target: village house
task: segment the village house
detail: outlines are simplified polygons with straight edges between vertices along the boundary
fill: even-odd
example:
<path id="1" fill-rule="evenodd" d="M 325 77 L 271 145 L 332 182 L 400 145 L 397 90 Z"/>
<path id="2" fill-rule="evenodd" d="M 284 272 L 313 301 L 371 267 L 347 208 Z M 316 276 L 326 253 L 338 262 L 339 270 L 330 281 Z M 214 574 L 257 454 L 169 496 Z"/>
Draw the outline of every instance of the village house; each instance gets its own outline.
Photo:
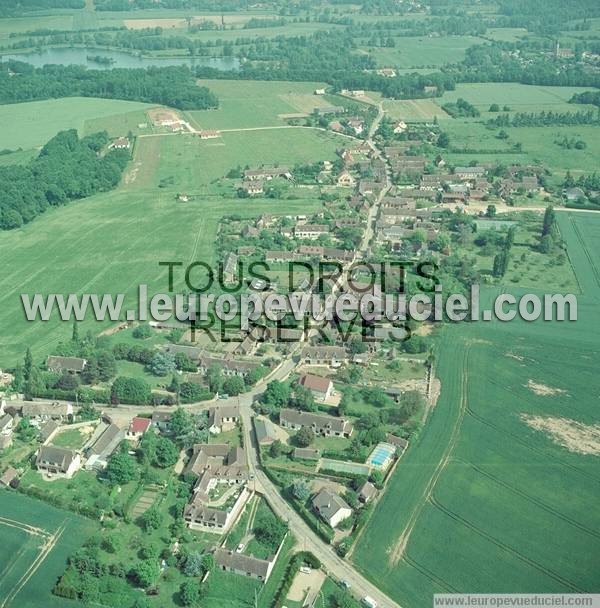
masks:
<path id="1" fill-rule="evenodd" d="M 152 422 L 152 427 L 156 429 L 162 433 L 169 433 L 171 429 L 170 428 L 170 423 L 172 414 L 168 412 L 153 412 L 151 420 Z"/>
<path id="2" fill-rule="evenodd" d="M 87 364 L 87 360 L 82 358 L 74 357 L 48 356 L 46 363 L 47 370 L 57 373 L 61 373 L 65 372 L 77 374 L 83 372 Z"/>
<path id="3" fill-rule="evenodd" d="M 245 453 L 242 448 L 231 447 L 226 444 L 198 444 L 193 447 L 192 455 L 184 470 L 184 474 L 194 475 L 197 479 L 193 489 L 193 494 L 184 511 L 184 518 L 189 528 L 218 532 L 225 532 L 233 525 L 241 513 L 250 496 L 245 486 L 238 496 L 233 506 L 227 510 L 218 509 L 210 505 L 210 492 L 220 484 L 225 484 L 230 486 L 243 485 L 248 481 L 249 475 Z"/>
<path id="4" fill-rule="evenodd" d="M 337 185 L 341 187 L 354 187 L 356 184 L 356 180 L 348 171 L 344 170 L 339 175 L 337 179 Z"/>
<path id="5" fill-rule="evenodd" d="M 407 448 L 408 444 L 407 440 L 389 433 L 387 433 L 386 438 L 386 442 L 391 444 L 395 446 L 398 450 L 403 451 Z"/>
<path id="6" fill-rule="evenodd" d="M 280 425 L 286 428 L 297 430 L 304 428 L 310 428 L 316 434 L 328 437 L 350 437 L 353 432 L 353 426 L 351 422 L 345 419 L 322 414 L 317 414 L 284 408 L 280 412 Z"/>
<path id="7" fill-rule="evenodd" d="M 402 120 L 395 122 L 393 128 L 393 132 L 396 134 L 400 134 L 406 131 L 407 129 L 407 124 Z"/>
<path id="8" fill-rule="evenodd" d="M 201 373 L 206 373 L 210 367 L 215 366 L 220 368 L 222 375 L 227 376 L 233 376 L 244 377 L 261 365 L 257 362 L 247 361 L 238 361 L 213 357 L 202 355 L 199 359 L 198 364 L 198 368 Z"/>
<path id="9" fill-rule="evenodd" d="M 292 174 L 288 166 L 282 166 L 280 167 L 265 167 L 255 170 L 244 170 L 244 176 L 245 180 L 271 180 L 280 177 L 285 178 L 289 180 L 292 179 Z"/>
<path id="10" fill-rule="evenodd" d="M 275 557 L 270 561 L 246 555 L 221 548 L 214 552 L 214 560 L 218 567 L 222 570 L 258 580 L 264 583 L 268 580 L 276 561 Z"/>
<path id="11" fill-rule="evenodd" d="M 352 129 L 356 135 L 360 135 L 364 130 L 364 120 L 360 118 L 355 117 L 351 117 L 346 120 L 348 127 Z"/>
<path id="12" fill-rule="evenodd" d="M 258 445 L 270 445 L 278 438 L 274 424 L 267 418 L 259 418 L 255 417 L 253 420 L 254 424 L 256 438 Z"/>
<path id="13" fill-rule="evenodd" d="M 126 434 L 126 439 L 138 441 L 149 429 L 152 423 L 151 419 L 148 418 L 134 417 L 131 421 Z"/>
<path id="14" fill-rule="evenodd" d="M 403 197 L 387 196 L 382 199 L 381 208 L 395 208 L 412 209 L 416 209 L 416 201 L 413 199 Z"/>
<path id="15" fill-rule="evenodd" d="M 293 261 L 298 258 L 295 252 L 283 250 L 271 250 L 266 252 L 265 253 L 265 261 L 273 263 L 276 262 L 286 262 Z"/>
<path id="16" fill-rule="evenodd" d="M 311 391 L 314 398 L 321 401 L 327 400 L 333 393 L 334 388 L 331 379 L 311 374 L 304 374 L 298 379 L 298 384 Z"/>
<path id="17" fill-rule="evenodd" d="M 352 516 L 352 510 L 346 502 L 338 495 L 326 489 L 322 489 L 312 500 L 312 506 L 319 515 L 330 527 L 334 528 L 346 519 Z"/>
<path id="18" fill-rule="evenodd" d="M 315 95 L 325 95 L 326 92 L 324 88 L 318 88 L 320 89 L 316 89 L 314 92 Z"/>
<path id="19" fill-rule="evenodd" d="M 81 459 L 79 454 L 73 450 L 52 446 L 41 446 L 38 451 L 35 463 L 37 470 L 49 477 L 54 477 L 71 478 L 81 468 Z"/>
<path id="20" fill-rule="evenodd" d="M 306 346 L 301 353 L 301 361 L 311 365 L 328 365 L 334 367 L 339 367 L 347 358 L 346 352 L 344 348 L 336 346 Z"/>
<path id="21" fill-rule="evenodd" d="M 208 425 L 209 432 L 214 435 L 232 430 L 240 420 L 240 407 L 236 405 L 234 406 L 225 406 L 209 408 Z"/>
<path id="22" fill-rule="evenodd" d="M 294 229 L 294 237 L 302 239 L 315 240 L 321 236 L 329 233 L 329 226 L 325 225 L 317 224 L 298 224 Z"/>
<path id="23" fill-rule="evenodd" d="M 219 138 L 221 135 L 220 131 L 216 130 L 200 130 L 199 135 L 200 139 L 210 139 Z"/>
<path id="24" fill-rule="evenodd" d="M 480 166 L 464 167 L 455 167 L 454 174 L 457 177 L 462 180 L 473 180 L 484 177 L 486 173 L 485 167 Z"/>
<path id="25" fill-rule="evenodd" d="M 391 68 L 381 68 L 376 70 L 376 74 L 386 77 L 395 77 L 397 73 L 395 69 Z"/>
<path id="26" fill-rule="evenodd" d="M 40 425 L 39 429 L 39 433 L 38 437 L 42 444 L 49 442 L 60 428 L 59 424 L 53 420 L 48 420 Z"/>
<path id="27" fill-rule="evenodd" d="M 18 478 L 19 472 L 14 468 L 9 466 L 4 472 L 0 478 L 0 487 L 13 488 L 18 487 Z"/>
<path id="28" fill-rule="evenodd" d="M 109 145 L 109 148 L 116 149 L 129 149 L 131 144 L 130 143 L 129 139 L 126 137 L 120 137 L 115 140 Z"/>
<path id="29" fill-rule="evenodd" d="M 125 432 L 116 425 L 111 423 L 104 430 L 92 445 L 86 451 L 87 460 L 85 464 L 85 469 L 102 469 L 106 468 L 109 459 L 124 438 Z"/>
<path id="30" fill-rule="evenodd" d="M 11 446 L 12 444 L 14 425 L 14 421 L 13 417 L 9 414 L 5 414 L 0 417 L 0 450 L 5 449 Z"/>
<path id="31" fill-rule="evenodd" d="M 254 180 L 247 180 L 243 181 L 242 186 L 242 191 L 251 196 L 252 196 L 264 193 L 264 182 L 259 179 Z"/>
<path id="32" fill-rule="evenodd" d="M 377 490 L 373 484 L 367 481 L 358 489 L 357 494 L 358 500 L 364 504 L 367 504 L 377 494 Z"/>
<path id="33" fill-rule="evenodd" d="M 73 414 L 73 405 L 66 403 L 55 403 L 32 402 L 28 403 L 24 403 L 21 411 L 21 415 L 30 419 L 34 424 L 38 424 L 44 421 L 51 420 L 56 420 L 65 421 L 72 418 Z"/>

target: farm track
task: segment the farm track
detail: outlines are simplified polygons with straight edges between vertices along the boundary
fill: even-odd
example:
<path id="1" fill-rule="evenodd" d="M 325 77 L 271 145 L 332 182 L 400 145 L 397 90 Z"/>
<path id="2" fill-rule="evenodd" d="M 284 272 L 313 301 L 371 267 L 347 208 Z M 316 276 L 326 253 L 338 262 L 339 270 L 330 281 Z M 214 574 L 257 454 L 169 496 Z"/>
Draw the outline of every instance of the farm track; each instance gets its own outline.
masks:
<path id="1" fill-rule="evenodd" d="M 577 239 L 592 269 L 596 284 L 600 287 L 600 271 L 596 265 L 593 258 L 588 249 L 584 238 L 579 228 L 576 223 L 573 215 L 569 214 L 569 219 L 572 226 Z"/>
<path id="2" fill-rule="evenodd" d="M 63 523 L 52 536 L 47 537 L 46 541 L 42 547 L 40 552 L 10 592 L 3 599 L 0 608 L 5 608 L 10 605 L 15 598 L 30 579 L 40 567 L 61 537 L 67 525 L 63 522 Z"/>
<path id="3" fill-rule="evenodd" d="M 600 484 L 600 480 L 599 478 L 576 466 L 563 461 L 557 456 L 549 452 L 533 446 L 528 442 L 516 434 L 501 427 L 493 423 L 476 413 L 470 408 L 470 407 L 466 407 L 466 411 L 471 417 L 493 429 L 497 432 L 507 435 L 528 449 L 545 458 L 550 459 L 563 466 L 599 484 Z"/>
<path id="4" fill-rule="evenodd" d="M 497 484 L 507 489 L 515 494 L 537 506 L 543 510 L 553 515 L 584 532 L 600 539 L 600 532 L 586 526 L 564 514 L 524 491 L 492 474 L 470 462 L 460 459 L 456 459 L 457 462 L 461 462 L 469 466 L 482 475 L 488 478 Z"/>
<path id="5" fill-rule="evenodd" d="M 463 525 L 491 543 L 525 563 L 567 587 L 573 591 L 579 593 L 586 592 L 572 582 L 553 571 L 546 568 L 534 560 L 524 555 L 509 545 L 496 538 L 466 519 L 444 506 L 432 495 L 429 499 L 431 504 L 455 521 Z"/>
<path id="6" fill-rule="evenodd" d="M 460 593 L 460 591 L 418 562 L 409 556 L 407 552 L 404 552 L 403 561 L 419 572 L 429 580 L 439 586 L 443 588 L 450 593 Z"/>
<path id="7" fill-rule="evenodd" d="M 462 424 L 467 406 L 467 379 L 468 359 L 470 350 L 470 346 L 466 345 L 464 349 L 461 369 L 460 388 L 460 401 L 458 414 L 453 426 L 451 435 L 442 456 L 429 480 L 421 497 L 414 508 L 404 529 L 390 553 L 389 562 L 390 566 L 395 566 L 402 560 L 412 532 L 440 477 L 449 462 L 460 435 Z"/>

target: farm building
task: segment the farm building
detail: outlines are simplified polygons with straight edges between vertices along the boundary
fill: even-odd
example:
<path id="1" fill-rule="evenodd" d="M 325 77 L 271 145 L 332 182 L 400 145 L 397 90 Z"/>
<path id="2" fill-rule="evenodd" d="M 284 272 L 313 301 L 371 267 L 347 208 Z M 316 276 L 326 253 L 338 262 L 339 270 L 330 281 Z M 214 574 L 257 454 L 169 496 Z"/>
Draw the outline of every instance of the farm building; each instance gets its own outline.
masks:
<path id="1" fill-rule="evenodd" d="M 277 438 L 275 427 L 269 419 L 265 418 L 253 418 L 256 438 L 258 445 L 271 445 Z"/>

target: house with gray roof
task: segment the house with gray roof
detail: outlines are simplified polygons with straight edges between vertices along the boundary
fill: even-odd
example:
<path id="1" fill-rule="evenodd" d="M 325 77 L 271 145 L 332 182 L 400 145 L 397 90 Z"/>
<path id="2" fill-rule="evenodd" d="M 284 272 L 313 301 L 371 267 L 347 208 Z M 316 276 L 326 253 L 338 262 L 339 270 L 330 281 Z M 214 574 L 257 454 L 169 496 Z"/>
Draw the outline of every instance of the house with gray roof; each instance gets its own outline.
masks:
<path id="1" fill-rule="evenodd" d="M 73 450 L 52 446 L 41 446 L 36 457 L 35 464 L 38 471 L 49 477 L 53 477 L 72 478 L 75 473 L 81 466 L 81 459 L 79 454 Z"/>
<path id="2" fill-rule="evenodd" d="M 352 515 L 352 510 L 348 504 L 338 495 L 326 489 L 322 489 L 312 500 L 312 505 L 315 510 L 324 521 L 333 528 Z"/>
<path id="3" fill-rule="evenodd" d="M 48 370 L 58 373 L 66 372 L 75 374 L 83 372 L 87 364 L 87 360 L 82 358 L 74 357 L 50 356 L 47 358 L 46 365 Z"/>
<path id="4" fill-rule="evenodd" d="M 266 418 L 255 418 L 253 419 L 257 443 L 260 445 L 270 445 L 278 438 L 274 424 Z"/>
<path id="5" fill-rule="evenodd" d="M 221 570 L 234 573 L 245 577 L 249 577 L 263 582 L 267 581 L 275 564 L 275 560 L 269 561 L 220 548 L 215 551 L 214 557 L 215 562 Z"/>
<path id="6" fill-rule="evenodd" d="M 295 430 L 303 428 L 310 428 L 316 434 L 328 437 L 351 437 L 353 430 L 353 426 L 351 422 L 345 419 L 322 414 L 307 412 L 283 408 L 280 412 L 280 422 L 281 426 Z"/>

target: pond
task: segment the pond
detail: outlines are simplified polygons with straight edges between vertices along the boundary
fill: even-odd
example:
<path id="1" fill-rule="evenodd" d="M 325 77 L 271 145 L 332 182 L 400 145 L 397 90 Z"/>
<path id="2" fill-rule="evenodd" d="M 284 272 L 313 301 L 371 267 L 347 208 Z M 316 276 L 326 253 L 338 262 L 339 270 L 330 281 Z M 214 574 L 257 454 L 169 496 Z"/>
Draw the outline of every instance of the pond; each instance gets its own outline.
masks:
<path id="1" fill-rule="evenodd" d="M 72 65 L 81 65 L 94 69 L 127 68 L 144 68 L 152 66 L 163 66 L 186 65 L 190 67 L 203 66 L 212 67 L 221 70 L 237 70 L 239 66 L 239 59 L 232 57 L 213 58 L 201 57 L 144 57 L 120 51 L 110 50 L 100 50 L 96 48 L 49 48 L 39 52 L 8 54 L 0 56 L 0 61 L 15 60 L 29 63 L 36 67 L 41 67 L 47 64 Z M 107 63 L 94 61 L 92 58 L 98 57 L 107 59 Z"/>

